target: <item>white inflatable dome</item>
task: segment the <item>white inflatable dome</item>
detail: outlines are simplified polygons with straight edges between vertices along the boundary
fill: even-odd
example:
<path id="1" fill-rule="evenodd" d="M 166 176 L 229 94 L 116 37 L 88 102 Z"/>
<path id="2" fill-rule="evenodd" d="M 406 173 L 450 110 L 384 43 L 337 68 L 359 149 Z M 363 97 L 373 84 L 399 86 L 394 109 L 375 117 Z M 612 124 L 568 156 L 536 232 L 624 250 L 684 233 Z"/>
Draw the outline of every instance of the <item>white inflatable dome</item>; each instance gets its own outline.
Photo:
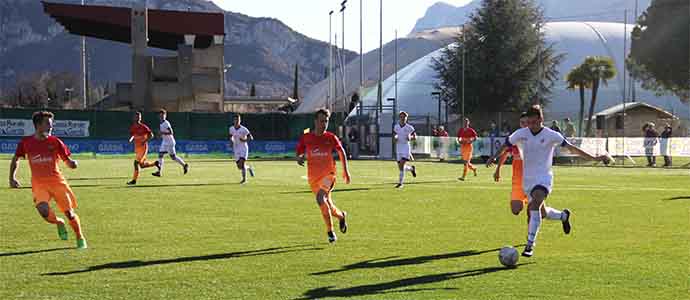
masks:
<path id="1" fill-rule="evenodd" d="M 565 76 L 573 67 L 582 63 L 587 56 L 608 56 L 613 58 L 617 68 L 617 77 L 610 81 L 608 86 L 602 86 L 599 91 L 595 113 L 622 102 L 623 94 L 624 36 L 625 25 L 621 23 L 577 22 L 554 22 L 546 24 L 544 28 L 548 42 L 553 42 L 558 53 L 563 53 L 567 56 L 558 68 L 560 80 L 553 89 L 552 102 L 546 109 L 547 117 L 551 119 L 560 119 L 566 117 L 577 118 L 576 114 L 579 110 L 579 92 L 566 90 Z M 415 116 L 429 116 L 434 119 L 438 112 L 437 100 L 432 98 L 431 94 L 434 90 L 433 85 L 436 73 L 431 67 L 432 59 L 441 55 L 441 48 L 399 70 L 397 93 L 398 110 L 404 110 Z M 688 106 L 683 105 L 676 96 L 656 96 L 654 92 L 643 90 L 637 83 L 636 94 L 637 101 L 652 104 L 675 114 L 682 119 L 688 119 Z M 384 100 L 395 97 L 395 76 L 389 76 L 384 83 Z M 363 102 L 365 106 L 376 105 L 377 92 L 375 88 L 364 95 Z M 627 27 L 628 41 L 627 51 L 629 54 L 630 36 L 633 27 L 630 23 Z M 590 96 L 589 90 L 586 95 L 587 103 Z M 388 109 L 384 114 L 391 114 Z M 632 100 L 628 94 L 627 101 Z M 351 115 L 357 114 L 355 109 Z"/>

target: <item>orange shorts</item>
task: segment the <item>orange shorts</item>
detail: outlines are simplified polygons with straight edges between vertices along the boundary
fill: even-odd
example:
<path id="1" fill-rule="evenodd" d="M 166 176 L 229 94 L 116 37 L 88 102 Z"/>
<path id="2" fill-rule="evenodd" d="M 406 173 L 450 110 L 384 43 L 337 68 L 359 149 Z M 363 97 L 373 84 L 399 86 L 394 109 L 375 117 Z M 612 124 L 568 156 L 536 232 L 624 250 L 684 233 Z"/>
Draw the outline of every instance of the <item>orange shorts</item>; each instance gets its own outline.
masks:
<path id="1" fill-rule="evenodd" d="M 467 161 L 471 161 L 473 149 L 473 145 L 471 144 L 463 144 L 461 147 L 461 156 L 462 160 Z"/>
<path id="2" fill-rule="evenodd" d="M 526 206 L 528 203 L 528 196 L 525 194 L 523 186 L 523 161 L 518 159 L 514 159 L 512 163 L 512 169 L 513 173 L 512 180 L 512 185 L 511 200 L 521 200 Z"/>
<path id="3" fill-rule="evenodd" d="M 146 156 L 148 151 L 148 147 L 135 147 L 136 161 L 140 162 L 140 163 L 145 161 L 146 160 Z"/>
<path id="4" fill-rule="evenodd" d="M 326 191 L 329 195 L 333 189 L 336 181 L 336 176 L 333 174 L 329 174 L 312 180 L 310 177 L 309 182 L 312 192 L 317 195 L 319 191 L 322 190 Z"/>
<path id="5" fill-rule="evenodd" d="M 528 198 L 524 191 L 522 184 L 522 182 L 517 182 L 514 180 L 512 185 L 511 200 L 512 201 L 522 201 L 524 205 L 528 205 Z"/>
<path id="6" fill-rule="evenodd" d="M 64 212 L 77 207 L 77 200 L 72 190 L 65 180 L 60 182 L 38 183 L 32 181 L 32 192 L 34 200 L 34 204 L 37 205 L 42 202 L 49 204 L 50 200 L 54 199 L 60 211 Z"/>

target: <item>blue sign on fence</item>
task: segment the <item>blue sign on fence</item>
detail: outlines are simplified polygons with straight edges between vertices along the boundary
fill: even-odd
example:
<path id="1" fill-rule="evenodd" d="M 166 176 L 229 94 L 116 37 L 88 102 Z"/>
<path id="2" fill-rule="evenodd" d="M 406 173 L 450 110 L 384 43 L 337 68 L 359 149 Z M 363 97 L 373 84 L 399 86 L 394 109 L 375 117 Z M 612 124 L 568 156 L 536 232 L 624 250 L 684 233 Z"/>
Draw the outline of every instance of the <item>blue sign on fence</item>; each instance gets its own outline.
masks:
<path id="1" fill-rule="evenodd" d="M 133 144 L 120 140 L 93 140 L 71 139 L 63 139 L 63 140 L 72 153 L 122 154 L 134 153 Z M 233 153 L 232 145 L 227 141 L 202 141 L 178 140 L 176 146 L 177 151 L 183 153 L 197 154 L 220 153 Z M 288 155 L 294 153 L 297 142 L 291 141 L 254 141 L 250 143 L 250 153 L 279 155 L 281 154 Z M 0 139 L 0 153 L 14 153 L 19 139 Z M 160 146 L 160 141 L 156 140 L 149 143 L 149 152 L 153 153 L 157 152 Z"/>

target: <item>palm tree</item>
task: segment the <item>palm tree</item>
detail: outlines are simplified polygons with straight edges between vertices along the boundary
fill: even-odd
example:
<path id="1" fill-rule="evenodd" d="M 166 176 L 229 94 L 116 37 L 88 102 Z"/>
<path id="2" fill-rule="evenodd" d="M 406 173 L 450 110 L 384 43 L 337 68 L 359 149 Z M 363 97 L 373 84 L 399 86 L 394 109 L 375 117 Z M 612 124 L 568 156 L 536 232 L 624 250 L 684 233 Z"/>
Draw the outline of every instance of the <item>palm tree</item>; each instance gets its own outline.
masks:
<path id="1" fill-rule="evenodd" d="M 608 80 L 613 79 L 616 75 L 616 69 L 613 61 L 610 57 L 598 56 L 591 57 L 587 57 L 582 65 L 583 71 L 587 74 L 587 78 L 591 81 L 592 95 L 589 111 L 589 121 L 586 126 L 586 136 L 591 136 L 591 121 L 592 121 L 597 98 L 597 94 L 600 84 L 607 86 L 608 84 Z"/>
<path id="2" fill-rule="evenodd" d="M 583 68 L 583 65 L 579 65 L 572 69 L 566 76 L 566 80 L 568 84 L 567 89 L 572 90 L 579 89 L 580 95 L 580 106 L 578 122 L 578 136 L 581 138 L 584 119 L 585 99 L 585 89 L 589 89 L 592 87 L 591 82 L 588 78 L 587 74 Z"/>

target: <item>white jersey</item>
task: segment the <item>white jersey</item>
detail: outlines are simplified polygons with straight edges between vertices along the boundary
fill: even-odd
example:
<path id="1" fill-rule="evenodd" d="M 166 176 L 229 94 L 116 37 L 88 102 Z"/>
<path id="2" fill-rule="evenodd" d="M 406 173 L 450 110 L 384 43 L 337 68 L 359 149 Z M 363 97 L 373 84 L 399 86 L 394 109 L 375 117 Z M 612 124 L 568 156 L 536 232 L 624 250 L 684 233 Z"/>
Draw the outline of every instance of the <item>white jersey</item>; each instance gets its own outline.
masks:
<path id="1" fill-rule="evenodd" d="M 399 150 L 401 146 L 405 147 L 406 145 L 409 149 L 409 139 L 411 134 L 415 132 L 415 130 L 413 126 L 409 124 L 405 124 L 405 125 L 401 127 L 399 123 L 396 123 L 395 127 L 394 128 L 394 132 L 397 136 L 397 142 L 396 144 Z"/>
<path id="2" fill-rule="evenodd" d="M 159 127 L 162 138 L 162 144 L 175 144 L 175 140 L 172 134 L 167 134 L 163 135 L 163 133 L 172 132 L 172 128 L 170 123 L 167 119 L 161 123 Z"/>
<path id="3" fill-rule="evenodd" d="M 236 128 L 232 125 L 229 130 L 229 134 L 231 138 L 233 145 L 233 150 L 236 155 L 241 152 L 248 152 L 248 141 L 242 141 L 239 139 L 246 139 L 250 135 L 250 131 L 244 126 L 240 126 L 240 128 Z"/>
<path id="4" fill-rule="evenodd" d="M 523 175 L 525 180 L 529 179 L 549 177 L 553 177 L 552 168 L 554 149 L 558 146 L 564 146 L 568 144 L 567 140 L 559 133 L 547 127 L 543 127 L 538 133 L 532 133 L 529 128 L 522 128 L 517 130 L 508 137 L 508 142 L 513 145 L 517 145 L 521 151 L 523 163 Z"/>

